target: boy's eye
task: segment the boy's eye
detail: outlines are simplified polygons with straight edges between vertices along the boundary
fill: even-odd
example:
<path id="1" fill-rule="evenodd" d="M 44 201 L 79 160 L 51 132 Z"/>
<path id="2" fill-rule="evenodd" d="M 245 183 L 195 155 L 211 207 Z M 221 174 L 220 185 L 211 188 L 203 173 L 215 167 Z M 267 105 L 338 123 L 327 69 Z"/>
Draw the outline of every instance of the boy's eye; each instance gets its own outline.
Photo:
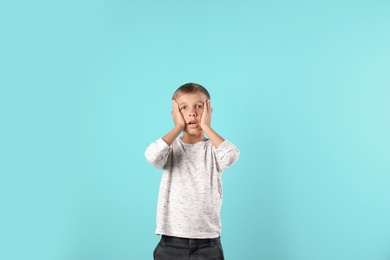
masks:
<path id="1" fill-rule="evenodd" d="M 185 110 L 186 108 L 186 106 L 183 106 L 179 109 L 181 110 Z"/>
<path id="2" fill-rule="evenodd" d="M 197 108 L 203 108 L 203 106 L 201 105 L 197 105 Z"/>

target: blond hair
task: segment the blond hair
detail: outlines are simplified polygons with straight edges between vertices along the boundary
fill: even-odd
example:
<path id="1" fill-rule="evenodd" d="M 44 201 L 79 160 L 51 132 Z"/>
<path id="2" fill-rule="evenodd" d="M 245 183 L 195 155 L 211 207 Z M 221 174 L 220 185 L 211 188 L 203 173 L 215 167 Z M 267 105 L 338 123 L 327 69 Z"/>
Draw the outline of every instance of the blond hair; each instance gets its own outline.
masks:
<path id="1" fill-rule="evenodd" d="M 174 93 L 172 96 L 172 100 L 174 100 L 180 96 L 186 94 L 195 93 L 199 93 L 204 94 L 210 101 L 210 95 L 206 88 L 205 88 L 199 84 L 195 83 L 186 83 L 178 88 Z"/>

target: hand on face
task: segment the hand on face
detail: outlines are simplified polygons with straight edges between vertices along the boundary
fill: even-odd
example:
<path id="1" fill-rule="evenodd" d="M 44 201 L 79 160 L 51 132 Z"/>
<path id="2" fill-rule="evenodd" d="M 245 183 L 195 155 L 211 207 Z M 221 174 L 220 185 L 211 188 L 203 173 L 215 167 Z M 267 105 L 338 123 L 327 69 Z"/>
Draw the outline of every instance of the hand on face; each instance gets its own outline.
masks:
<path id="1" fill-rule="evenodd" d="M 211 127 L 211 123 L 212 109 L 210 105 L 210 100 L 207 100 L 204 102 L 203 109 L 204 107 L 203 112 L 200 124 L 201 128 L 204 129 L 208 127 Z"/>
<path id="2" fill-rule="evenodd" d="M 185 125 L 186 124 L 181 112 L 180 111 L 179 106 L 175 100 L 172 100 L 172 110 L 171 114 L 173 118 L 175 126 L 181 128 L 179 129 L 184 129 Z"/>

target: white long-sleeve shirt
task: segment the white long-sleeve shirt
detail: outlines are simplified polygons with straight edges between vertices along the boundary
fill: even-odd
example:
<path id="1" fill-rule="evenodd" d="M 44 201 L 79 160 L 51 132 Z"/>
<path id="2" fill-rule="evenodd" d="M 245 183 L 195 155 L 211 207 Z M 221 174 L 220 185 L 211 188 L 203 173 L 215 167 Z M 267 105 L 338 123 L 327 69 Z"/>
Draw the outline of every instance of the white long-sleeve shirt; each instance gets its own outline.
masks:
<path id="1" fill-rule="evenodd" d="M 178 136 L 170 147 L 161 138 L 154 142 L 146 149 L 145 154 L 146 159 L 154 166 L 164 170 L 160 185 L 157 209 L 157 221 L 156 234 L 161 234 L 171 236 L 190 238 L 215 238 L 220 236 L 221 230 L 220 212 L 222 201 L 222 171 L 227 168 L 237 161 L 239 155 L 239 151 L 233 144 L 226 140 L 216 149 L 210 140 L 200 142 L 193 144 L 184 143 Z"/>

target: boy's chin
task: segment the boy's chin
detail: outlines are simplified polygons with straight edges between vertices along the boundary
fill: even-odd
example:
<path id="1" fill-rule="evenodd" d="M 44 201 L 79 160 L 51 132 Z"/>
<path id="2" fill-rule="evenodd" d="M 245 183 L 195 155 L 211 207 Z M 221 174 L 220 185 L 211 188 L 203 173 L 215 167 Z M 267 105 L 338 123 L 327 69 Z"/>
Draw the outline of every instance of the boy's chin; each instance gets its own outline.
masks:
<path id="1" fill-rule="evenodd" d="M 198 129 L 185 129 L 184 131 L 186 134 L 195 136 L 198 135 L 203 135 L 203 130 L 200 128 L 196 128 Z"/>

